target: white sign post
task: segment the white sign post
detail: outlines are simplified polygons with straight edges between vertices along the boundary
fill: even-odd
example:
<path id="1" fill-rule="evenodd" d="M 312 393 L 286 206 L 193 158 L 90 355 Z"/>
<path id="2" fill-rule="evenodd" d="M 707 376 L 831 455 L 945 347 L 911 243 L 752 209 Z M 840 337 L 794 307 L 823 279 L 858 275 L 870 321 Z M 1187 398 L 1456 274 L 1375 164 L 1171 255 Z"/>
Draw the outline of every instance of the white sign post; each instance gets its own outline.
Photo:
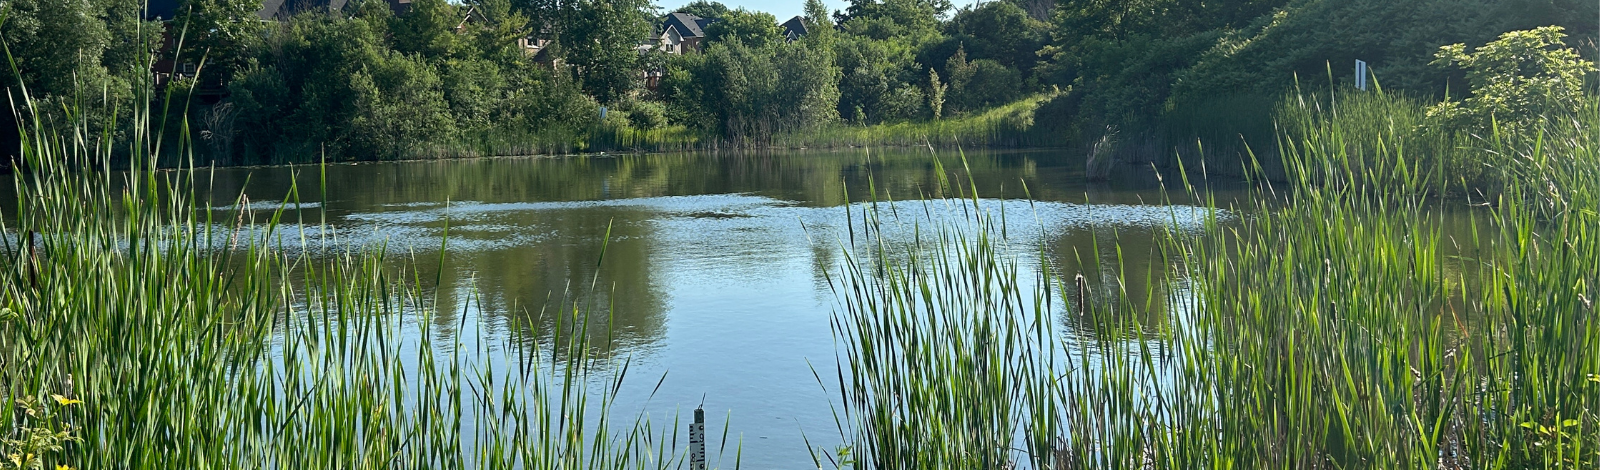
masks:
<path id="1" fill-rule="evenodd" d="M 1367 63 L 1361 60 L 1356 60 L 1355 85 L 1359 90 L 1366 91 L 1367 87 L 1368 67 Z"/>

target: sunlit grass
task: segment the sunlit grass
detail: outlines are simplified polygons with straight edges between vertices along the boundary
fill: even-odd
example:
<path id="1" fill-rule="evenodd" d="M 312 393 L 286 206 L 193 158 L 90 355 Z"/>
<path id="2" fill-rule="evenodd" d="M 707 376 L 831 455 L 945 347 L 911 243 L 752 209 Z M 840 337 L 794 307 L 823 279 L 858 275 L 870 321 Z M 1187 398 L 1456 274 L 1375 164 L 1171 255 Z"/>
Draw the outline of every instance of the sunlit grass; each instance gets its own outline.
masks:
<path id="1" fill-rule="evenodd" d="M 219 220 L 196 202 L 192 168 L 184 172 L 157 171 L 152 156 L 161 154 L 160 135 L 138 130 L 117 153 L 108 134 L 72 110 L 48 125 L 25 94 L 19 98 L 22 144 L 15 176 L 15 224 L 4 228 L 0 269 L 0 453 L 10 465 L 26 468 L 550 468 L 668 468 L 682 461 L 670 428 L 656 428 L 641 416 L 618 420 L 612 410 L 628 368 L 593 357 L 589 321 L 606 313 L 588 300 L 593 284 L 559 295 L 541 316 L 562 318 L 553 339 L 528 349 L 507 338 L 507 361 L 480 360 L 457 340 L 443 342 L 432 330 L 438 309 L 430 293 L 436 280 L 422 279 L 409 267 L 429 260 L 385 261 L 383 247 L 339 247 L 335 234 L 278 233 L 282 208 L 262 227 L 237 226 L 255 217 Z M 138 106 L 133 129 L 154 129 L 149 108 Z M 289 243 L 329 245 L 332 255 L 314 257 Z M 108 172 L 114 154 L 132 157 L 130 172 Z M 300 207 L 293 192 L 283 207 Z M 187 154 L 187 142 L 166 142 Z"/>
<path id="2" fill-rule="evenodd" d="M 1019 278 L 1016 259 L 993 246 L 1005 243 L 974 198 L 968 219 L 925 230 L 911 251 L 932 254 L 896 262 L 854 262 L 837 281 L 844 451 L 855 463 L 872 468 L 996 468 L 1014 465 L 1038 468 L 1592 468 L 1600 464 L 1600 326 L 1593 305 L 1600 276 L 1599 152 L 1595 148 L 1600 121 L 1591 102 L 1586 115 L 1551 119 L 1538 136 L 1491 134 L 1471 140 L 1480 146 L 1449 151 L 1500 158 L 1485 180 L 1504 185 L 1491 191 L 1473 187 L 1436 155 L 1410 153 L 1427 149 L 1401 115 L 1354 130 L 1349 116 L 1297 120 L 1282 144 L 1289 181 L 1257 180 L 1254 200 L 1228 209 L 1238 221 L 1212 220 L 1200 235 L 1170 231 L 1161 248 L 1187 290 L 1167 292 L 1171 327 L 1118 329 L 1132 335 L 1070 345 L 1040 334 L 1060 315 L 1085 314 L 1107 324 L 1137 323 L 1139 305 L 1125 291 L 1098 302 L 1070 303 L 1077 285 L 1045 264 L 1038 280 Z M 1445 233 L 1436 221 L 1439 203 L 1476 206 L 1471 233 Z M 1434 199 L 1451 183 L 1476 199 Z M 1343 109 L 1376 119 L 1382 103 Z M 880 222 L 868 213 L 863 223 L 867 234 Z"/>

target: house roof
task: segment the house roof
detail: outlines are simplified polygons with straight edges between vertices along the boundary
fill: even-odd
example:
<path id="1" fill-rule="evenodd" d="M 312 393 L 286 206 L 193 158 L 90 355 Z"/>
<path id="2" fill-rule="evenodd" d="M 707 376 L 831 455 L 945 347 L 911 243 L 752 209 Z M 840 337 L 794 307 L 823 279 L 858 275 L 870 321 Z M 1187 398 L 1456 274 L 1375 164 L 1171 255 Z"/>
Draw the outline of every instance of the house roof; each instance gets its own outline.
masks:
<path id="1" fill-rule="evenodd" d="M 661 29 L 664 31 L 669 28 L 675 27 L 681 36 L 688 37 L 695 37 L 700 38 L 705 36 L 703 28 L 716 20 L 703 18 L 696 15 L 682 12 L 675 12 L 668 15 L 662 24 Z"/>
<path id="2" fill-rule="evenodd" d="M 808 33 L 808 30 L 801 16 L 796 16 L 781 24 L 785 38 L 795 39 Z"/>
<path id="3" fill-rule="evenodd" d="M 262 0 L 262 7 L 258 12 L 258 16 L 265 20 L 285 19 L 296 14 L 315 10 L 330 11 L 340 11 L 345 7 L 349 0 Z"/>

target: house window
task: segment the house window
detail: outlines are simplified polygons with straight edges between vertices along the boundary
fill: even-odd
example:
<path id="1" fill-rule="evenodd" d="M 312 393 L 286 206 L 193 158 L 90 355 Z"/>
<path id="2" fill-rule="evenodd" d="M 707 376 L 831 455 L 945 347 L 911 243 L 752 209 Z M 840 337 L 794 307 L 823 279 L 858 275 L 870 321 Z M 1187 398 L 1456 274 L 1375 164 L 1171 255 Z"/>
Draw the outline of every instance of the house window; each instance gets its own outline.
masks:
<path id="1" fill-rule="evenodd" d="M 188 76 L 193 76 L 196 72 L 196 64 L 187 62 L 182 65 L 182 74 Z"/>

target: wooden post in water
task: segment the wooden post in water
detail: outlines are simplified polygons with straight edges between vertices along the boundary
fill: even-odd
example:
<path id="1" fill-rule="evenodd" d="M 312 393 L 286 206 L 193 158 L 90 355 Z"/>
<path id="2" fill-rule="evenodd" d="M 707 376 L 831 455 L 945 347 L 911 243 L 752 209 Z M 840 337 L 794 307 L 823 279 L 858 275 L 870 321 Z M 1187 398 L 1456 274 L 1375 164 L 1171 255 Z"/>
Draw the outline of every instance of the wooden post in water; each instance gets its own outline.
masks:
<path id="1" fill-rule="evenodd" d="M 689 449 L 690 453 L 689 458 L 690 462 L 689 466 L 689 470 L 706 470 L 705 435 L 705 428 L 704 413 L 703 408 L 697 408 L 694 412 L 694 418 L 689 430 Z"/>
<path id="2" fill-rule="evenodd" d="M 1077 290 L 1077 312 L 1079 316 L 1083 316 L 1086 311 L 1086 305 L 1088 300 L 1089 292 L 1088 281 L 1081 273 L 1076 276 L 1074 280 Z"/>

